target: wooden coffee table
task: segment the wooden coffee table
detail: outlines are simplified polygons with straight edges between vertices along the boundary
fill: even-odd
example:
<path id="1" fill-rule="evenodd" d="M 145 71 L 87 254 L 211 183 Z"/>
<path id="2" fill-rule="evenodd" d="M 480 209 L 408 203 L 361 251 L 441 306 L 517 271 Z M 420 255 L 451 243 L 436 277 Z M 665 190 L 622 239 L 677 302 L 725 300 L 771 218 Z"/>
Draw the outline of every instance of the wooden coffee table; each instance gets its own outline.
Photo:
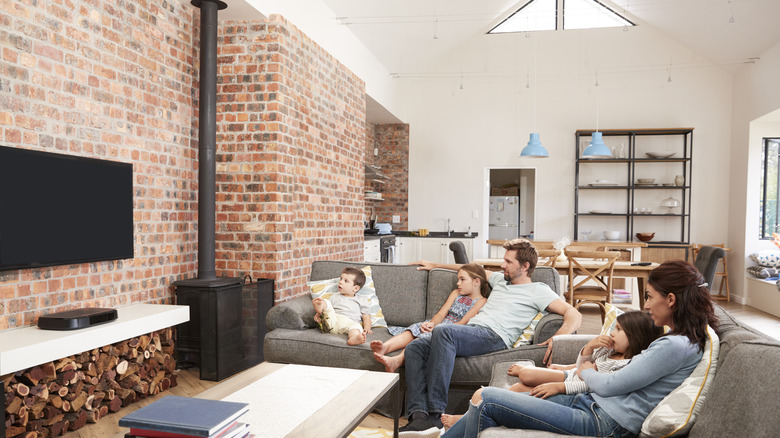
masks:
<path id="1" fill-rule="evenodd" d="M 394 437 L 398 437 L 400 406 L 399 376 L 395 373 L 378 372 L 298 365 L 289 365 L 264 362 L 228 379 L 197 395 L 197 398 L 230 400 L 250 403 L 249 412 L 238 420 L 249 423 L 250 430 L 258 437 L 271 435 L 268 429 L 270 424 L 277 423 L 280 418 L 291 418 L 290 412 L 302 417 L 291 430 L 286 431 L 281 435 L 291 437 L 347 437 L 376 406 L 383 396 L 390 392 L 394 409 Z M 307 402 L 316 397 L 329 399 L 326 403 L 309 414 L 304 414 Z M 342 378 L 345 382 L 336 389 L 329 388 L 328 382 Z M 314 392 L 320 393 L 315 397 Z"/>

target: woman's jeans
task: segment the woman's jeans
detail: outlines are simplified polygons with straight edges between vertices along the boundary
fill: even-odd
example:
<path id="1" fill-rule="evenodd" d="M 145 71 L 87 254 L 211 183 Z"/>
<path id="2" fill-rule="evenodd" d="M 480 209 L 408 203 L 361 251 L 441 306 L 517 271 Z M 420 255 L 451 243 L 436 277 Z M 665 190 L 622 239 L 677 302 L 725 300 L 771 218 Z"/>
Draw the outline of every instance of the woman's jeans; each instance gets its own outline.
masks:
<path id="1" fill-rule="evenodd" d="M 624 438 L 629 438 L 637 436 L 624 429 L 600 408 L 588 393 L 568 395 L 560 394 L 544 399 L 534 397 L 526 393 L 519 393 L 499 388 L 485 387 L 482 392 L 483 402 L 478 406 L 470 405 L 468 413 L 443 435 L 443 438 L 465 437 L 476 438 L 481 431 L 490 427 L 503 426 L 513 429 L 524 429 L 548 431 L 562 434 L 573 435 Z"/>
<path id="2" fill-rule="evenodd" d="M 473 325 L 444 324 L 436 326 L 430 338 L 419 338 L 407 345 L 405 352 L 405 370 L 408 393 L 408 412 L 443 413 L 447 404 L 449 386 L 456 356 L 474 356 L 505 349 L 506 345 L 499 335 L 489 328 Z"/>

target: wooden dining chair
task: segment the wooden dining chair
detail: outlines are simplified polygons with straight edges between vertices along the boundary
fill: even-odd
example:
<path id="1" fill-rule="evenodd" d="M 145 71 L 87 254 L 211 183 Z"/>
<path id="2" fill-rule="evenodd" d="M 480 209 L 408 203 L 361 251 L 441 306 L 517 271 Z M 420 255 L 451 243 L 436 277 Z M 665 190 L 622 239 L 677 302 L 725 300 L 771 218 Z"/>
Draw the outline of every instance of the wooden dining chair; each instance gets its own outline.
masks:
<path id="1" fill-rule="evenodd" d="M 568 286 L 565 297 L 572 306 L 578 309 L 582 303 L 596 303 L 600 309 L 602 324 L 606 314 L 606 303 L 611 303 L 614 263 L 620 256 L 620 251 L 600 251 L 565 249 L 564 253 L 568 261 Z"/>
<path id="2" fill-rule="evenodd" d="M 540 249 L 542 250 L 537 250 L 538 256 L 537 266 L 553 266 L 556 260 L 561 253 L 561 250 L 551 249 Z"/>

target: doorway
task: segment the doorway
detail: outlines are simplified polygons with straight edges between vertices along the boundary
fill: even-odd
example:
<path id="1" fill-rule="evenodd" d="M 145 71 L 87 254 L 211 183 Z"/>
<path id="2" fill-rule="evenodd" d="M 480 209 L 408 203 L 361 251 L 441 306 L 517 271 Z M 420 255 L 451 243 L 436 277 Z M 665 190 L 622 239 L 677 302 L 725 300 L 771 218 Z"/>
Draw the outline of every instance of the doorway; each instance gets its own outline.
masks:
<path id="1" fill-rule="evenodd" d="M 487 236 L 487 240 L 507 240 L 518 237 L 533 239 L 535 226 L 536 168 L 489 168 L 486 183 L 488 193 L 486 197 L 488 201 L 486 206 L 485 223 L 483 230 Z"/>

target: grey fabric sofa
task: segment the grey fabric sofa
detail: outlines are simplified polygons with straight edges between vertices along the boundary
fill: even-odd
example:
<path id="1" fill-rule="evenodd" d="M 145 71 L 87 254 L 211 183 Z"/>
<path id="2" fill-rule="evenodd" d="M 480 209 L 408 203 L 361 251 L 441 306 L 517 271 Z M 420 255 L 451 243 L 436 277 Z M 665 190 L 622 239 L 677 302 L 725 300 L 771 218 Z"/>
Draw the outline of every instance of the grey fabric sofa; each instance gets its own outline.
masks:
<path id="1" fill-rule="evenodd" d="M 740 322 L 716 304 L 715 309 L 720 325 L 717 331 L 720 339 L 720 352 L 715 378 L 698 418 L 687 436 L 704 438 L 719 437 L 776 437 L 780 432 L 780 418 L 777 414 L 780 405 L 777 395 L 777 388 L 772 378 L 780 372 L 780 343 Z M 554 337 L 552 363 L 575 363 L 578 351 L 593 335 L 568 335 Z M 487 429 L 480 434 L 480 438 L 545 437 L 561 436 L 555 433 L 521 430 L 510 430 L 502 427 Z M 507 376 L 506 371 L 512 362 L 495 364 L 491 386 L 506 387 L 517 381 L 516 377 Z"/>
<path id="2" fill-rule="evenodd" d="M 375 328 L 365 344 L 348 347 L 345 335 L 321 334 L 314 320 L 314 311 L 309 294 L 276 304 L 267 314 L 266 323 L 269 330 L 264 339 L 264 359 L 271 362 L 384 371 L 384 367 L 375 360 L 369 346 L 371 340 L 388 340 L 391 336 L 386 328 Z M 389 264 L 378 264 L 332 261 L 314 261 L 310 281 L 324 280 L 338 277 L 345 266 L 371 266 L 376 291 L 385 318 L 389 325 L 404 326 L 431 318 L 445 302 L 451 291 L 456 288 L 457 278 L 455 271 L 439 269 L 429 271 L 418 270 L 416 266 Z M 451 382 L 447 413 L 464 412 L 474 390 L 490 381 L 492 368 L 495 363 L 503 361 L 531 360 L 538 364 L 542 363 L 546 347 L 537 345 L 551 337 L 562 325 L 562 316 L 548 313 L 537 325 L 532 344 L 479 356 L 457 358 Z M 550 267 L 537 267 L 532 277 L 534 281 L 547 283 L 555 291 L 560 294 L 558 273 Z M 401 388 L 405 390 L 404 374 L 401 368 Z"/>

